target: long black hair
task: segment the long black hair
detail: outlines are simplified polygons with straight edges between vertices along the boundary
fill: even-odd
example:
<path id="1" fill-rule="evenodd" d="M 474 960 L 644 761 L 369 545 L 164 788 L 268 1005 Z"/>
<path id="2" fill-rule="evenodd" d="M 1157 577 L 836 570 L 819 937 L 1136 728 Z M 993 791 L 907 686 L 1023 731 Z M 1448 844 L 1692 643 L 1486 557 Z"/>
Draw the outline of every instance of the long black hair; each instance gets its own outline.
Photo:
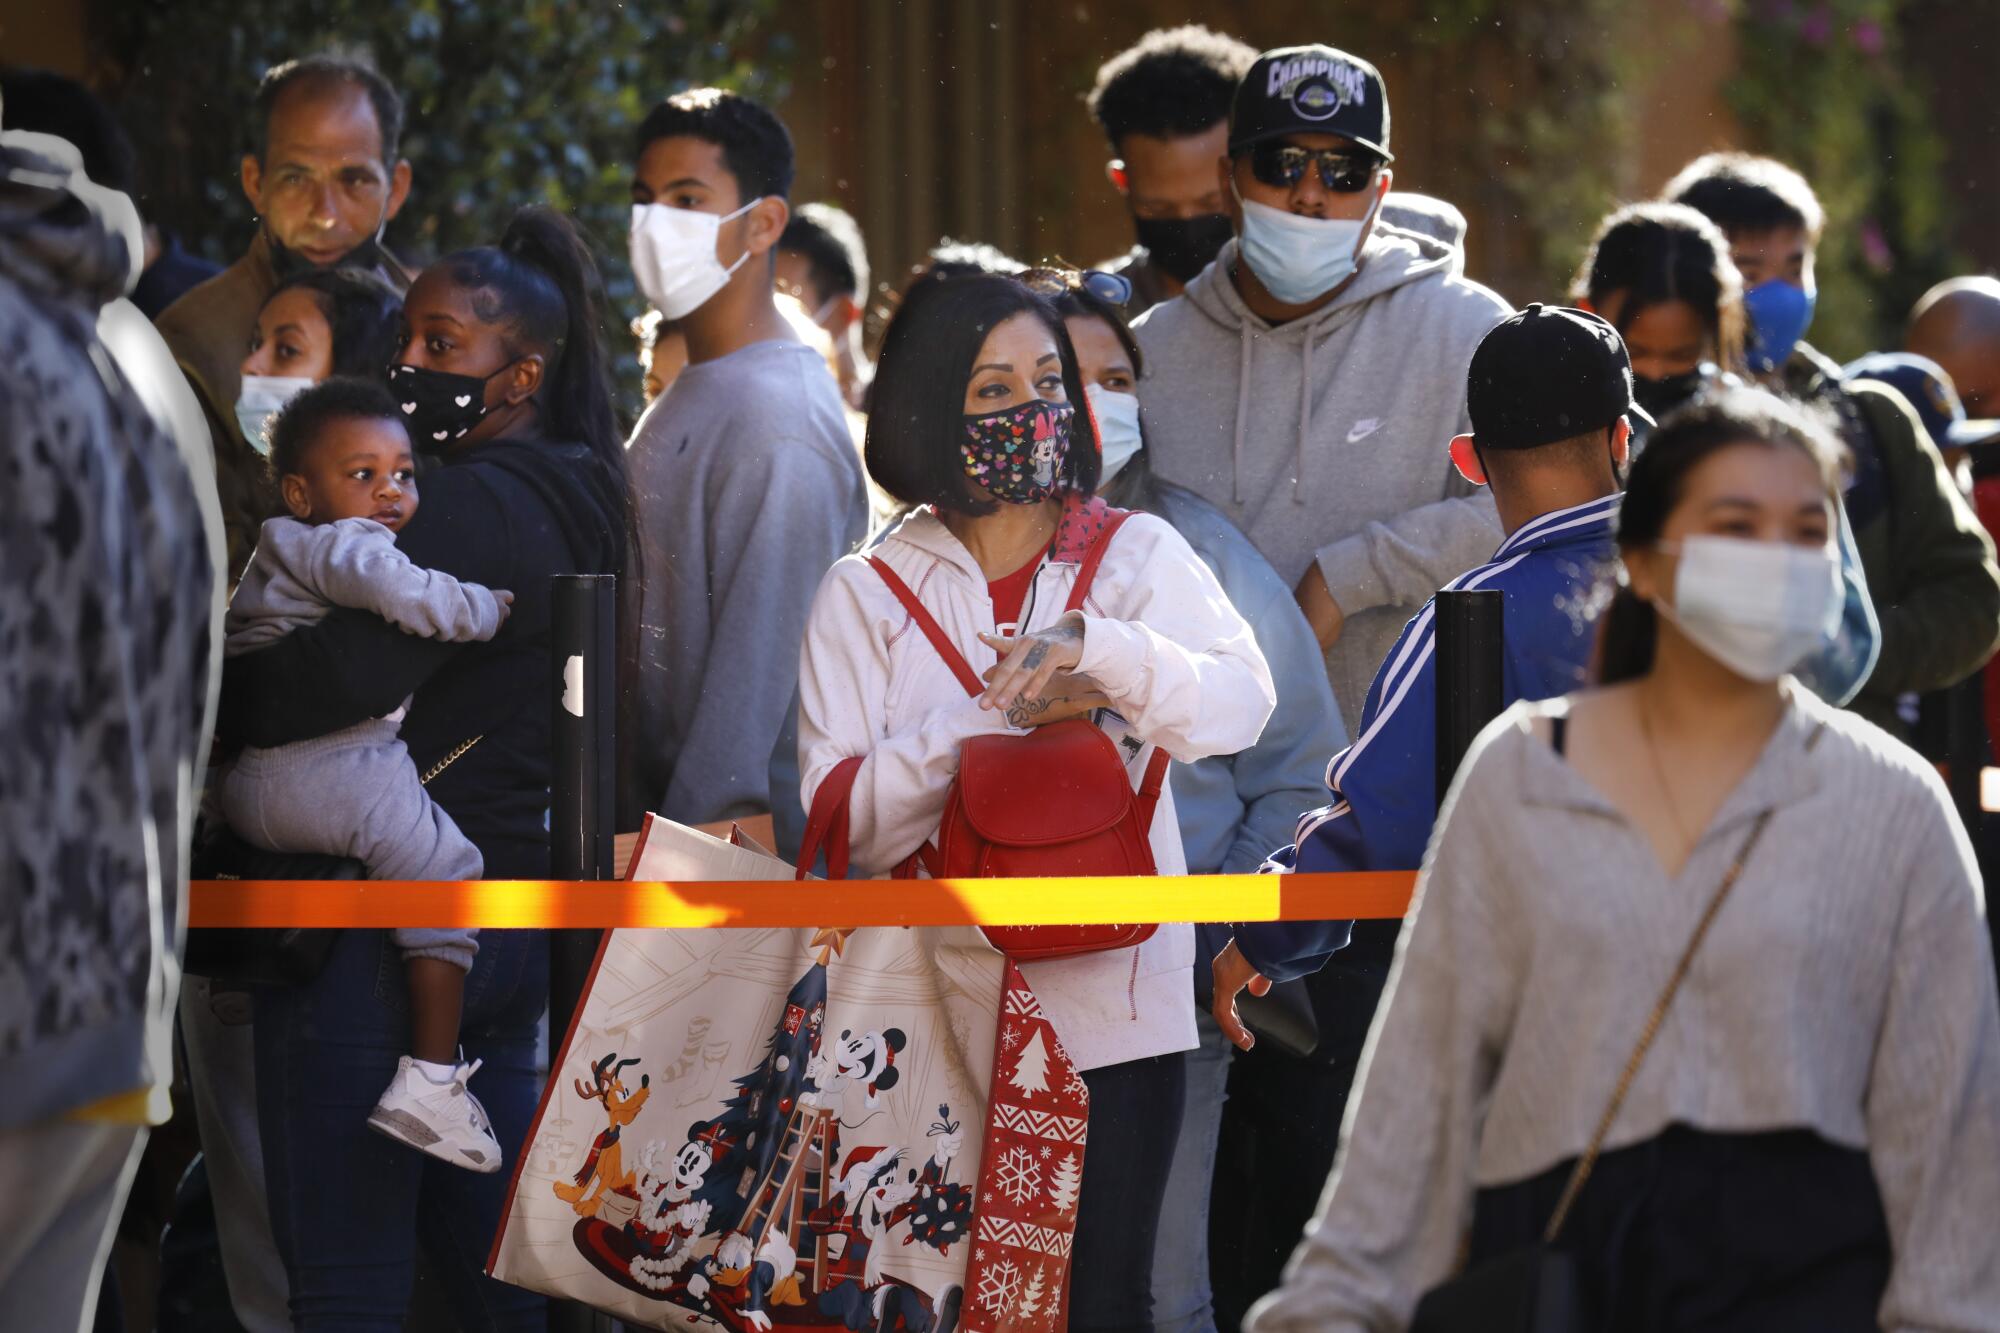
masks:
<path id="1" fill-rule="evenodd" d="M 1695 311 L 1716 347 L 1716 360 L 1724 370 L 1741 373 L 1745 320 L 1741 279 L 1730 257 L 1729 244 L 1715 224 L 1691 207 L 1669 203 L 1643 203 L 1620 209 L 1602 221 L 1573 281 L 1570 298 L 1587 302 L 1601 311 L 1608 296 L 1621 293 L 1623 300 L 1614 323 L 1622 337 L 1645 308 L 1682 300 Z"/>
<path id="2" fill-rule="evenodd" d="M 354 268 L 307 268 L 282 281 L 265 304 L 280 293 L 296 289 L 309 291 L 331 330 L 333 376 L 377 377 L 395 358 L 401 343 L 400 320 L 403 302 L 401 295 L 376 273 Z"/>
<path id="3" fill-rule="evenodd" d="M 1775 449 L 1794 448 L 1806 454 L 1819 469 L 1830 497 L 1838 497 L 1844 454 L 1833 433 L 1802 407 L 1758 388 L 1729 387 L 1707 393 L 1662 420 L 1632 464 L 1619 514 L 1617 540 L 1622 555 L 1652 548 L 1660 542 L 1667 522 L 1683 498 L 1687 478 L 1708 458 L 1728 447 L 1749 443 Z M 1598 624 L 1594 677 L 1597 684 L 1606 685 L 1647 676 L 1652 671 L 1658 635 L 1658 612 L 1622 582 Z"/>
<path id="4" fill-rule="evenodd" d="M 456 286 L 475 294 L 474 309 L 480 319 L 503 329 L 508 352 L 517 357 L 539 354 L 544 358 L 544 375 L 536 399 L 545 428 L 556 438 L 584 443 L 623 477 L 625 451 L 613 404 L 608 358 L 602 342 L 606 306 L 601 282 L 591 251 L 572 222 L 551 207 L 534 204 L 516 211 L 496 245 L 458 251 L 440 262 Z"/>
<path id="5" fill-rule="evenodd" d="M 1058 348 L 1066 396 L 1074 409 L 1070 446 L 1059 479 L 1066 489 L 1087 496 L 1095 491 L 1101 471 L 1098 443 L 1075 353 L 1062 319 L 1048 297 L 1007 276 L 975 275 L 921 278 L 910 285 L 884 333 L 874 381 L 864 455 L 869 475 L 891 496 L 907 505 L 932 504 L 941 510 L 972 514 L 993 513 L 995 504 L 974 500 L 958 449 L 966 389 L 981 346 L 994 328 L 1017 315 L 1030 314 L 1048 328 Z"/>

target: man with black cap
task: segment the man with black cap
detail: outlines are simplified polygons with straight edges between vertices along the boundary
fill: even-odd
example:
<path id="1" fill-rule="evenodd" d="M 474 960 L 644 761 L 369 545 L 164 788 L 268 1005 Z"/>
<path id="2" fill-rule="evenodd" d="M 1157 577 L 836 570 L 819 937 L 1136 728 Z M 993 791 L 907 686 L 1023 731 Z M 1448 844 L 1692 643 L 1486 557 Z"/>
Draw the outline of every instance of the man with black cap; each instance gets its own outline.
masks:
<path id="1" fill-rule="evenodd" d="M 1136 326 L 1149 367 L 1139 392 L 1155 471 L 1217 504 L 1247 533 L 1297 594 L 1328 655 L 1329 675 L 1345 717 L 1357 716 L 1369 681 L 1404 620 L 1447 579 L 1485 556 L 1499 533 L 1490 504 L 1455 477 L 1435 445 L 1464 429 L 1464 369 L 1479 338 L 1509 312 L 1501 298 L 1462 277 L 1463 259 L 1456 245 L 1382 216 L 1391 184 L 1390 117 L 1383 80 L 1371 64 L 1329 46 L 1301 46 L 1265 52 L 1237 87 L 1217 179 L 1236 235 L 1178 299 L 1154 308 Z"/>
<path id="2" fill-rule="evenodd" d="M 1488 487 L 1507 536 L 1489 561 L 1449 582 L 1450 589 L 1494 589 L 1504 596 L 1504 702 L 1560 696 L 1584 683 L 1602 582 L 1616 562 L 1615 526 L 1632 422 L 1644 418 L 1633 402 L 1629 359 L 1617 331 L 1593 313 L 1534 304 L 1494 328 L 1475 349 L 1465 380 L 1472 430 L 1450 440 L 1450 461 L 1469 483 Z M 1238 924 L 1232 942 L 1213 962 L 1215 1019 L 1246 1050 L 1251 1041 L 1236 1014 L 1236 993 L 1325 968 L 1345 1001 L 1338 1027 L 1322 1032 L 1322 1057 L 1282 1108 L 1299 1123 L 1269 1126 L 1273 1140 L 1287 1142 L 1283 1175 L 1267 1173 L 1253 1226 L 1265 1241 L 1271 1282 L 1312 1212 L 1332 1161 L 1344 1103 L 1386 977 L 1400 922 L 1356 925 L 1340 922 Z M 1437 813 L 1434 774 L 1435 661 L 1432 610 L 1428 605 L 1406 627 L 1369 690 L 1355 740 L 1328 768 L 1334 803 L 1302 817 L 1296 844 L 1275 853 L 1265 869 L 1283 872 L 1414 870 L 1419 866 Z"/>

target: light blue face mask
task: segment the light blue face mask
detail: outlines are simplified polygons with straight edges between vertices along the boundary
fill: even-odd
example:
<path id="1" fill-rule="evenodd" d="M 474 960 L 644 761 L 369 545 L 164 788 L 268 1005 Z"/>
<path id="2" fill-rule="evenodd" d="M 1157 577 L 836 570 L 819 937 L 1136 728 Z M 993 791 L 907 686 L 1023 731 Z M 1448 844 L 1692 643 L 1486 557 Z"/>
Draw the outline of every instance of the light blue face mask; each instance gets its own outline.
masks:
<path id="1" fill-rule="evenodd" d="M 241 377 L 241 387 L 235 409 L 238 422 L 247 443 L 260 454 L 268 457 L 272 449 L 267 432 L 268 421 L 297 394 L 318 383 L 309 377 L 245 375 Z"/>
<path id="2" fill-rule="evenodd" d="M 1750 326 L 1746 358 L 1751 369 L 1759 373 L 1766 373 L 1782 366 L 1789 358 L 1811 323 L 1816 303 L 1816 289 L 1810 282 L 1800 285 L 1783 278 L 1771 278 L 1744 293 L 1743 302 Z"/>
<path id="3" fill-rule="evenodd" d="M 1142 448 L 1141 417 L 1137 394 L 1107 390 L 1092 383 L 1085 390 L 1096 425 L 1101 456 L 1100 487 L 1108 484 Z"/>
<path id="4" fill-rule="evenodd" d="M 1364 220 L 1307 217 L 1243 198 L 1239 197 L 1243 218 L 1240 250 L 1264 288 L 1276 299 L 1290 305 L 1303 305 L 1334 289 L 1356 272 L 1362 236 L 1373 220 L 1373 212 Z"/>

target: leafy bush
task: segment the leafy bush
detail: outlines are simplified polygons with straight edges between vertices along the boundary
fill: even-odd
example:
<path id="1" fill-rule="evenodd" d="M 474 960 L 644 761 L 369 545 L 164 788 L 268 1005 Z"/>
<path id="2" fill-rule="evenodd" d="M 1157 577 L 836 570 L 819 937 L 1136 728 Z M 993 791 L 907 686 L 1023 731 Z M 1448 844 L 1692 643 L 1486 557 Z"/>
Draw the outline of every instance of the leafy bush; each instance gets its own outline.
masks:
<path id="1" fill-rule="evenodd" d="M 1795 166 L 1811 181 L 1828 217 L 1816 267 L 1821 297 L 1809 338 L 1841 361 L 1874 348 L 1900 346 L 1902 322 L 1912 303 L 1930 284 L 1956 271 L 1949 245 L 1944 143 L 1932 123 L 1923 90 L 1913 85 L 1899 49 L 1898 18 L 1915 7 L 1907 0 L 1762 0 L 1739 18 L 1740 68 L 1729 84 L 1732 105 L 1754 146 Z"/>

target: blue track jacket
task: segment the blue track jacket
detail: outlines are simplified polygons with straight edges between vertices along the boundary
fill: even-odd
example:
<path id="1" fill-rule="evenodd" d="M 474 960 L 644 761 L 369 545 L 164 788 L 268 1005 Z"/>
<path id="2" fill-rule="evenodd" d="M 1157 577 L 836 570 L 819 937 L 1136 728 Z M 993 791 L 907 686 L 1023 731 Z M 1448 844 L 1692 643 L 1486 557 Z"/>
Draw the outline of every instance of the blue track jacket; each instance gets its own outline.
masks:
<path id="1" fill-rule="evenodd" d="M 1429 603 L 1405 628 L 1369 687 L 1355 742 L 1332 759 L 1326 779 L 1336 801 L 1301 817 L 1294 844 L 1274 853 L 1264 868 L 1270 871 L 1330 872 L 1419 868 L 1436 819 L 1434 607 Z M 1614 495 L 1536 517 L 1507 538 L 1491 561 L 1450 582 L 1449 590 L 1496 589 L 1504 593 L 1504 703 L 1552 698 L 1584 684 L 1598 616 L 1609 598 L 1616 555 L 1614 532 L 1621 496 Z M 1259 972 L 1275 981 L 1311 974 L 1349 940 L 1351 921 L 1242 923 L 1234 928 L 1239 951 Z"/>

